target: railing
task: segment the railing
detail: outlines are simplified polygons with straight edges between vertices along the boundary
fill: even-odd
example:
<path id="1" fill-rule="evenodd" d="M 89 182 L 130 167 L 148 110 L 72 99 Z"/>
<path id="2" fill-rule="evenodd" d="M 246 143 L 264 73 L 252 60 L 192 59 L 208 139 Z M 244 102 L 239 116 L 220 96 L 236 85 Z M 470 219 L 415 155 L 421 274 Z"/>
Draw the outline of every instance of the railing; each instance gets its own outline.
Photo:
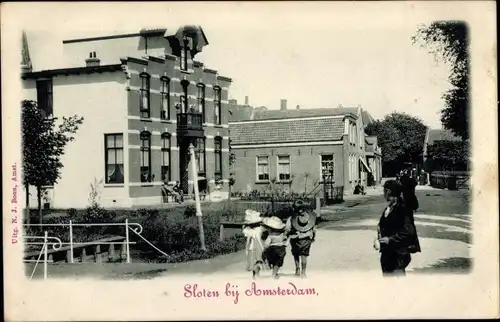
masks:
<path id="1" fill-rule="evenodd" d="M 462 187 L 468 188 L 468 184 L 470 176 L 467 172 L 460 172 L 438 172 L 430 174 L 430 186 L 441 189 L 447 188 L 449 190 L 457 190 Z"/>
<path id="2" fill-rule="evenodd" d="M 201 113 L 193 112 L 188 112 L 186 113 L 178 113 L 177 116 L 177 128 L 183 130 L 195 129 L 196 130 L 202 129 L 202 115 Z"/>
<path id="3" fill-rule="evenodd" d="M 306 193 L 307 196 L 311 196 L 314 197 L 319 193 L 321 192 L 321 189 L 323 185 L 322 183 L 318 183 L 311 191 Z"/>
<path id="4" fill-rule="evenodd" d="M 38 258 L 35 262 L 35 266 L 29 279 L 31 280 L 33 277 L 41 258 L 42 254 L 44 255 L 44 278 L 46 281 L 47 277 L 48 250 L 48 246 L 51 245 L 54 250 L 59 250 L 62 246 L 62 242 L 59 238 L 55 237 L 49 237 L 47 231 L 45 231 L 43 236 L 24 236 L 25 239 L 43 239 L 42 248 L 40 251 Z M 49 243 L 49 240 L 55 240 L 57 243 Z M 25 244 L 34 244 L 34 243 L 25 242 Z M 37 245 L 41 243 L 36 243 Z"/>
<path id="5" fill-rule="evenodd" d="M 53 249 L 57 252 L 64 245 L 69 245 L 70 259 L 70 263 L 74 263 L 74 249 L 75 245 L 99 245 L 106 244 L 111 245 L 117 242 L 96 241 L 90 242 L 75 242 L 73 236 L 73 227 L 81 227 L 110 226 L 125 226 L 125 244 L 126 262 L 131 264 L 130 249 L 130 245 L 136 243 L 130 241 L 129 230 L 142 239 L 152 247 L 163 255 L 168 257 L 168 255 L 159 249 L 141 235 L 143 228 L 139 223 L 129 223 L 127 218 L 124 223 L 74 223 L 70 220 L 68 224 L 31 224 L 28 226 L 48 227 L 69 227 L 69 242 L 62 242 L 58 237 L 48 237 L 58 240 L 58 247 Z M 45 253 L 47 253 L 47 247 L 45 247 L 46 241 L 43 243 L 25 243 L 28 245 L 38 245 L 43 244 L 45 249 Z M 33 238 L 43 238 L 45 237 L 30 236 Z M 49 259 L 44 259 L 45 265 Z M 25 228 L 29 225 L 23 225 Z"/>

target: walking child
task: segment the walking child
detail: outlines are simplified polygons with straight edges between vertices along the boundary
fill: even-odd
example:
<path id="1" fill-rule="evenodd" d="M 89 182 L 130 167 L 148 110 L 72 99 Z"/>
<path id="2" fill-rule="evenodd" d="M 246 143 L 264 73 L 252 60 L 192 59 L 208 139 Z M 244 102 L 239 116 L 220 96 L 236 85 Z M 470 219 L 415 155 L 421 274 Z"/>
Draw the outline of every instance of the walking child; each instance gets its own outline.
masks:
<path id="1" fill-rule="evenodd" d="M 276 217 L 272 217 L 268 218 L 263 218 L 263 225 L 266 227 L 268 234 L 264 244 L 265 249 L 264 252 L 264 257 L 272 269 L 272 274 L 275 279 L 279 278 L 279 269 L 283 266 L 284 260 L 286 253 L 287 239 L 285 231 L 285 225 L 280 218 Z"/>
<path id="2" fill-rule="evenodd" d="M 316 214 L 314 211 L 307 209 L 307 205 L 301 200 L 297 200 L 294 204 L 294 212 L 287 222 L 287 228 L 296 269 L 295 274 L 297 276 L 306 277 L 307 262 L 310 252 L 311 244 L 315 241 L 316 231 Z"/>
<path id="3" fill-rule="evenodd" d="M 247 270 L 252 272 L 254 278 L 259 275 L 260 271 L 263 267 L 263 258 L 264 244 L 263 235 L 266 231 L 264 227 L 262 227 L 262 219 L 259 212 L 248 209 L 245 213 L 245 218 L 244 222 L 243 233 L 246 238 L 246 247 L 245 247 L 247 263 Z"/>

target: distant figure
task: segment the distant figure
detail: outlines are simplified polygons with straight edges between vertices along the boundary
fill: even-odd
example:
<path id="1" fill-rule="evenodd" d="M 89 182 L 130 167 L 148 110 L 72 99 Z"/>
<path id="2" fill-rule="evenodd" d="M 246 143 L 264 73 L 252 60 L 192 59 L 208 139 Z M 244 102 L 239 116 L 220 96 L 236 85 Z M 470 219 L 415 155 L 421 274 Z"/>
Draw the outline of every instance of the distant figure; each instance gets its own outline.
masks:
<path id="1" fill-rule="evenodd" d="M 416 228 L 412 217 L 412 213 L 411 209 L 407 207 L 402 197 L 402 187 L 400 183 L 395 180 L 388 180 L 384 185 L 384 196 L 387 202 L 387 206 L 384 211 L 380 219 L 377 229 L 377 238 L 374 242 L 374 248 L 380 252 L 380 262 L 383 275 L 405 275 L 405 270 L 411 261 L 411 254 L 421 251 Z"/>
<path id="2" fill-rule="evenodd" d="M 361 181 L 358 181 L 354 189 L 354 194 L 356 195 L 360 194 L 364 195 L 365 194 L 364 189 L 365 188 L 361 185 Z"/>
<path id="3" fill-rule="evenodd" d="M 415 179 L 409 175 L 408 171 L 405 171 L 400 179 L 400 182 L 402 186 L 402 195 L 404 200 L 406 204 L 412 211 L 416 211 L 419 207 L 419 203 L 415 193 L 415 188 L 416 190 L 417 183 Z"/>
<path id="4" fill-rule="evenodd" d="M 182 190 L 180 187 L 180 183 L 177 181 L 175 186 L 171 186 L 166 179 L 163 183 L 163 186 L 164 192 L 167 196 L 168 194 L 172 195 L 175 198 L 176 202 L 181 203 L 183 202 L 183 197 Z"/>
<path id="5" fill-rule="evenodd" d="M 375 181 L 374 177 L 372 173 L 368 173 L 367 184 L 369 186 L 373 186 L 375 185 Z"/>

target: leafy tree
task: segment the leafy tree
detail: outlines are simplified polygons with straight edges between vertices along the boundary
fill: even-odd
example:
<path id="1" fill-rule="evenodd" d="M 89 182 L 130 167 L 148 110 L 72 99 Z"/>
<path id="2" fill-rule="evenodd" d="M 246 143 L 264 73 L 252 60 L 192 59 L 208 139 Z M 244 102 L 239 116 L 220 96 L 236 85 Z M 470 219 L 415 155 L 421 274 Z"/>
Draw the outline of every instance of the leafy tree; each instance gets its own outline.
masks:
<path id="1" fill-rule="evenodd" d="M 444 140 L 442 141 L 437 141 L 433 144 L 428 146 L 427 151 L 426 167 L 428 172 L 432 172 L 434 170 L 466 170 L 468 159 L 468 146 L 465 142 L 459 141 Z"/>
<path id="2" fill-rule="evenodd" d="M 436 59 L 440 58 L 451 66 L 451 71 L 449 77 L 449 81 L 453 88 L 445 92 L 443 96 L 446 106 L 441 112 L 441 121 L 446 129 L 452 130 L 455 134 L 465 140 L 469 138 L 468 124 L 469 102 L 469 55 L 468 48 L 469 44 L 468 33 L 468 25 L 462 21 L 436 21 L 427 26 L 422 26 L 418 28 L 416 35 L 412 37 L 414 43 L 420 42 L 423 47 L 427 47 L 430 53 L 435 55 Z"/>
<path id="3" fill-rule="evenodd" d="M 369 135 L 377 135 L 378 144 L 382 150 L 383 173 L 387 175 L 393 175 L 404 167 L 405 162 L 420 163 L 422 160 L 422 154 L 427 127 L 417 118 L 404 113 L 398 113 L 394 112 L 384 117 L 384 120 L 377 120 L 367 125 L 365 132 Z"/>
<path id="4" fill-rule="evenodd" d="M 22 114 L 22 139 L 23 151 L 22 155 L 23 173 L 23 183 L 26 187 L 28 216 L 28 225 L 30 220 L 29 209 L 29 186 L 36 186 L 37 194 L 39 221 L 41 225 L 43 220 L 42 213 L 42 201 L 43 187 L 49 185 L 55 185 L 60 177 L 60 171 L 63 166 L 61 162 L 61 158 L 64 154 L 64 150 L 68 143 L 74 140 L 74 136 L 84 119 L 75 115 L 69 118 L 63 117 L 61 123 L 56 125 L 58 118 L 46 118 L 44 114 L 38 107 L 36 101 L 23 100 L 21 104 Z"/>

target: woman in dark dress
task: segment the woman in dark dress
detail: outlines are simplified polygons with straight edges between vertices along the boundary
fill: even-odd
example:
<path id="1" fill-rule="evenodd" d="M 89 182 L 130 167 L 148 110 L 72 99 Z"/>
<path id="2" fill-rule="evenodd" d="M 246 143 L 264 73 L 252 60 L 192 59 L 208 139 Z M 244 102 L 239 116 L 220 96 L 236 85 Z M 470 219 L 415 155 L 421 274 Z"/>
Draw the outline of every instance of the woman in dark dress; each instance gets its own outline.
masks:
<path id="1" fill-rule="evenodd" d="M 400 183 L 395 180 L 388 180 L 384 185 L 384 197 L 388 203 L 386 208 L 380 219 L 378 227 L 378 238 L 375 240 L 374 247 L 382 253 L 380 259 L 382 271 L 384 275 L 405 275 L 405 270 L 411 261 L 411 253 L 420 252 L 420 247 L 416 229 L 412 217 L 412 209 L 406 205 L 402 197 L 402 187 Z"/>

